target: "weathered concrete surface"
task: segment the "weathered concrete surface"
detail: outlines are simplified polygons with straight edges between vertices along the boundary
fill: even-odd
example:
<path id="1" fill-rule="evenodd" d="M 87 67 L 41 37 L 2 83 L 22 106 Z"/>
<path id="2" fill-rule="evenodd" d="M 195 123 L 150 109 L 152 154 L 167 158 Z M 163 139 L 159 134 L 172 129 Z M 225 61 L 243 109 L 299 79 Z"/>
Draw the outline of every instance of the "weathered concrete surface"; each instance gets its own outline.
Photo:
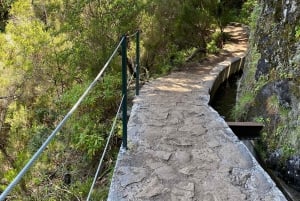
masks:
<path id="1" fill-rule="evenodd" d="M 205 201 L 218 201 L 263 200 L 267 201 L 286 200 L 270 178 L 258 164 L 244 144 L 240 142 L 217 112 L 212 109 L 208 104 L 210 97 L 209 93 L 212 88 L 214 81 L 223 70 L 231 63 L 230 59 L 213 68 L 208 66 L 199 66 L 184 72 L 177 72 L 165 77 L 150 82 L 143 86 L 139 97 L 135 99 L 128 125 L 128 141 L 129 151 L 120 151 L 110 189 L 108 200 L 113 201 L 130 200 L 134 201 L 143 200 Z"/>

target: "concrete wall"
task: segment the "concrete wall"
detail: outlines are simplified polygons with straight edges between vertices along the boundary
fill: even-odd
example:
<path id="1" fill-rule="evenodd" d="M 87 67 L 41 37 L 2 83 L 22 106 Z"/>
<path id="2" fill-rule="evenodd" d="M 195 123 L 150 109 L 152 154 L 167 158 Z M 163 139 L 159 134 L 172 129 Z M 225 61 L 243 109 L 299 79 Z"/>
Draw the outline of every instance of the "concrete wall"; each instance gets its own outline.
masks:
<path id="1" fill-rule="evenodd" d="M 215 67 L 214 67 L 210 73 L 210 75 L 215 76 L 216 76 L 215 80 L 212 80 L 210 88 L 209 87 L 210 100 L 213 100 L 215 94 L 217 90 L 223 82 L 227 80 L 230 76 L 242 70 L 244 66 L 245 61 L 245 57 L 235 57 L 220 63 Z"/>

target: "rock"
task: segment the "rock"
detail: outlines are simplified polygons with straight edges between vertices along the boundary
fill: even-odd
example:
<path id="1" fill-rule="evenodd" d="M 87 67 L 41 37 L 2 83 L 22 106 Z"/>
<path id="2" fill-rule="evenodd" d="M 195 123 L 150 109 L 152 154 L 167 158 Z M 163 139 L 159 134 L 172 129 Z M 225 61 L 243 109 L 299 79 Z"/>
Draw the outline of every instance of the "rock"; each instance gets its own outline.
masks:
<path id="1" fill-rule="evenodd" d="M 156 158 L 158 158 L 162 160 L 167 161 L 169 160 L 172 154 L 172 153 L 164 151 L 150 151 L 150 155 L 151 154 Z"/>
<path id="2" fill-rule="evenodd" d="M 147 172 L 145 168 L 133 167 L 121 167 L 119 171 L 120 175 L 119 179 L 122 187 L 127 187 L 127 186 L 141 181 L 145 178 L 147 174 L 146 174 Z"/>
<path id="3" fill-rule="evenodd" d="M 259 60 L 257 65 L 257 69 L 255 75 L 255 79 L 257 80 L 262 76 L 267 75 L 270 70 L 271 66 L 269 62 L 267 62 L 269 61 L 263 58 L 262 58 L 260 59 Z"/>
<path id="4" fill-rule="evenodd" d="M 168 166 L 166 165 L 161 167 L 160 167 L 153 172 L 161 179 L 166 180 L 168 180 L 175 179 L 177 176 L 176 171 L 172 166 Z"/>
<path id="5" fill-rule="evenodd" d="M 177 151 L 175 154 L 175 160 L 182 164 L 184 164 L 190 162 L 190 161 L 192 157 L 193 156 L 189 153 L 184 151 Z"/>
<path id="6" fill-rule="evenodd" d="M 285 170 L 284 180 L 285 180 L 289 183 L 293 185 L 293 187 L 300 191 L 300 156 L 293 156 L 286 161 L 285 166 L 286 172 Z"/>
<path id="7" fill-rule="evenodd" d="M 140 198 L 144 198 L 148 199 L 152 197 L 156 196 L 160 194 L 164 191 L 164 186 L 162 185 L 157 177 L 152 177 L 150 182 L 146 185 L 144 186 L 142 190 L 136 197 Z"/>
<path id="8" fill-rule="evenodd" d="M 266 148 L 265 153 L 273 151 L 274 147 L 281 149 L 287 145 L 294 149 L 296 153 L 300 153 L 300 141 L 297 140 L 299 123 L 300 110 L 298 106 L 300 99 L 299 77 L 300 73 L 300 40 L 298 35 L 299 31 L 299 26 L 300 12 L 298 0 L 277 0 L 273 1 L 265 0 L 260 0 L 255 14 L 257 18 L 256 24 L 253 27 L 250 45 L 249 57 L 246 60 L 244 75 L 241 81 L 239 92 L 240 100 L 245 100 L 246 96 L 242 97 L 244 93 L 253 95 L 241 110 L 243 113 L 240 118 L 244 120 L 251 120 L 262 117 L 265 121 L 265 130 L 268 136 L 263 139 Z M 276 151 L 271 154 L 267 160 L 268 166 L 276 170 L 288 172 L 287 166 L 291 166 L 291 162 L 286 162 L 285 167 L 277 161 L 283 161 L 283 155 Z M 291 172 L 288 174 L 284 173 L 287 178 L 291 176 Z M 265 79 L 260 79 L 262 75 Z"/>
<path id="9" fill-rule="evenodd" d="M 280 80 L 276 82 L 275 83 L 275 92 L 277 95 L 279 100 L 279 104 L 283 107 L 287 108 L 290 107 L 291 103 L 291 97 L 289 83 L 287 79 L 283 80 Z"/>
<path id="10" fill-rule="evenodd" d="M 193 145 L 192 141 L 184 139 L 171 138 L 167 137 L 168 138 L 164 138 L 164 142 L 165 140 L 167 144 L 172 145 L 178 146 L 181 147 L 189 147 Z"/>
<path id="11" fill-rule="evenodd" d="M 193 200 L 195 188 L 194 183 L 190 182 L 189 182 L 183 181 L 185 182 L 181 182 L 175 185 L 171 192 L 171 200 L 178 201 L 191 201 Z"/>
<path id="12" fill-rule="evenodd" d="M 266 163 L 268 167 L 274 170 L 279 170 L 281 168 L 280 164 L 280 160 L 282 156 L 283 155 L 282 150 L 278 149 L 274 151 L 275 152 L 270 153 L 268 159 L 267 157 Z"/>
<path id="13" fill-rule="evenodd" d="M 283 80 L 278 80 L 271 82 L 266 83 L 262 88 L 258 91 L 253 104 L 249 108 L 248 115 L 247 113 L 247 118 L 255 118 L 252 116 L 259 117 L 265 117 L 263 118 L 269 121 L 266 127 L 273 125 L 278 125 L 287 117 L 281 117 L 281 108 L 288 110 L 292 109 L 294 103 L 291 101 L 294 99 L 290 89 L 292 85 L 287 79 Z M 271 127 L 270 130 L 274 130 L 274 127 Z M 276 132 L 276 128 L 275 130 L 271 132 Z M 269 138 L 270 140 L 273 138 Z"/>
<path id="14" fill-rule="evenodd" d="M 219 199 L 218 200 L 217 196 L 210 192 L 209 192 L 205 193 L 205 194 L 203 198 L 203 201 L 218 201 Z"/>
<path id="15" fill-rule="evenodd" d="M 196 167 L 185 167 L 179 170 L 179 172 L 183 174 L 188 176 L 193 175 L 193 174 L 196 170 Z"/>
<path id="16" fill-rule="evenodd" d="M 235 185 L 240 186 L 245 188 L 246 187 L 246 183 L 247 183 L 251 176 L 251 172 L 248 170 L 243 169 L 239 168 L 232 168 L 229 172 L 229 174 L 231 178 L 231 182 Z"/>

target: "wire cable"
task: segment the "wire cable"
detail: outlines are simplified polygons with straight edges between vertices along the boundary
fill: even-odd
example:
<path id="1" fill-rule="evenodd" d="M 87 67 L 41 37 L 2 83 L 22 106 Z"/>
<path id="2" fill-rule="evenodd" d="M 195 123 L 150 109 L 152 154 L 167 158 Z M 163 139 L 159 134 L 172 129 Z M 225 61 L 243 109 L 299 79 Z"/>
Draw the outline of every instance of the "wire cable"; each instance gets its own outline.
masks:
<path id="1" fill-rule="evenodd" d="M 135 72 L 133 73 L 132 74 L 129 80 L 128 79 L 127 89 L 128 89 L 134 77 Z M 136 71 L 136 68 L 135 69 Z"/>
<path id="2" fill-rule="evenodd" d="M 60 130 L 65 123 L 78 107 L 83 100 L 88 94 L 90 91 L 96 84 L 101 77 L 111 61 L 117 52 L 122 43 L 125 38 L 126 37 L 122 37 L 122 38 L 110 57 L 107 61 L 102 69 L 94 80 L 85 91 L 72 108 L 63 119 L 57 126 L 54 131 L 53 131 L 42 145 L 32 157 L 18 174 L 0 196 L 0 201 L 3 201 L 10 192 L 18 183 L 24 175 L 34 163 L 38 158 L 47 146 L 55 136 Z"/>
<path id="3" fill-rule="evenodd" d="M 135 31 L 134 33 L 127 35 L 127 38 L 130 38 L 135 36 L 139 31 L 139 30 Z"/>
<path id="4" fill-rule="evenodd" d="M 114 119 L 106 144 L 99 163 L 97 169 L 89 192 L 86 201 L 89 201 L 98 176 L 103 163 L 104 158 L 108 149 L 108 147 L 110 143 L 110 141 L 114 133 L 115 128 L 118 116 L 118 115 L 120 112 L 124 99 L 125 96 L 123 95 L 116 114 L 114 118 Z M 128 89 L 134 77 L 134 73 L 133 73 L 130 78 L 128 82 L 127 89 Z"/>
<path id="5" fill-rule="evenodd" d="M 112 135 L 113 136 L 115 128 L 117 121 L 118 115 L 121 109 L 124 99 L 124 94 L 121 101 L 117 112 L 112 125 L 109 136 L 108 138 L 103 152 L 96 172 L 89 192 L 86 201 L 89 201 L 95 184 L 99 173 L 102 166 L 103 161 L 107 151 Z"/>

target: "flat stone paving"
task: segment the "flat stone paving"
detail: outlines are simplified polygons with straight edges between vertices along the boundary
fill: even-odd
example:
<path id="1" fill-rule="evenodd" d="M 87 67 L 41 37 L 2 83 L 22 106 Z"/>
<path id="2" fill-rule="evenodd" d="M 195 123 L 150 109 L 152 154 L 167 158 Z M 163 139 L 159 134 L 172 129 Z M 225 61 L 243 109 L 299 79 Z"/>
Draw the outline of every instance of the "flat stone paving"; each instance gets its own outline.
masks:
<path id="1" fill-rule="evenodd" d="M 109 201 L 137 201 L 141 200 L 150 201 L 158 200 L 167 201 L 231 201 L 252 200 L 277 201 L 286 199 L 273 182 L 252 156 L 246 147 L 234 134 L 217 112 L 208 105 L 209 99 L 209 91 L 217 74 L 217 70 L 208 64 L 204 66 L 198 65 L 180 72 L 175 72 L 165 77 L 154 80 L 145 84 L 142 88 L 139 96 L 135 98 L 134 103 L 128 125 L 128 151 L 120 150 L 112 181 L 108 198 Z M 222 65 L 228 65 L 231 61 L 227 59 Z M 227 56 L 243 56 L 231 53 Z M 240 51 L 245 52 L 245 47 Z"/>

